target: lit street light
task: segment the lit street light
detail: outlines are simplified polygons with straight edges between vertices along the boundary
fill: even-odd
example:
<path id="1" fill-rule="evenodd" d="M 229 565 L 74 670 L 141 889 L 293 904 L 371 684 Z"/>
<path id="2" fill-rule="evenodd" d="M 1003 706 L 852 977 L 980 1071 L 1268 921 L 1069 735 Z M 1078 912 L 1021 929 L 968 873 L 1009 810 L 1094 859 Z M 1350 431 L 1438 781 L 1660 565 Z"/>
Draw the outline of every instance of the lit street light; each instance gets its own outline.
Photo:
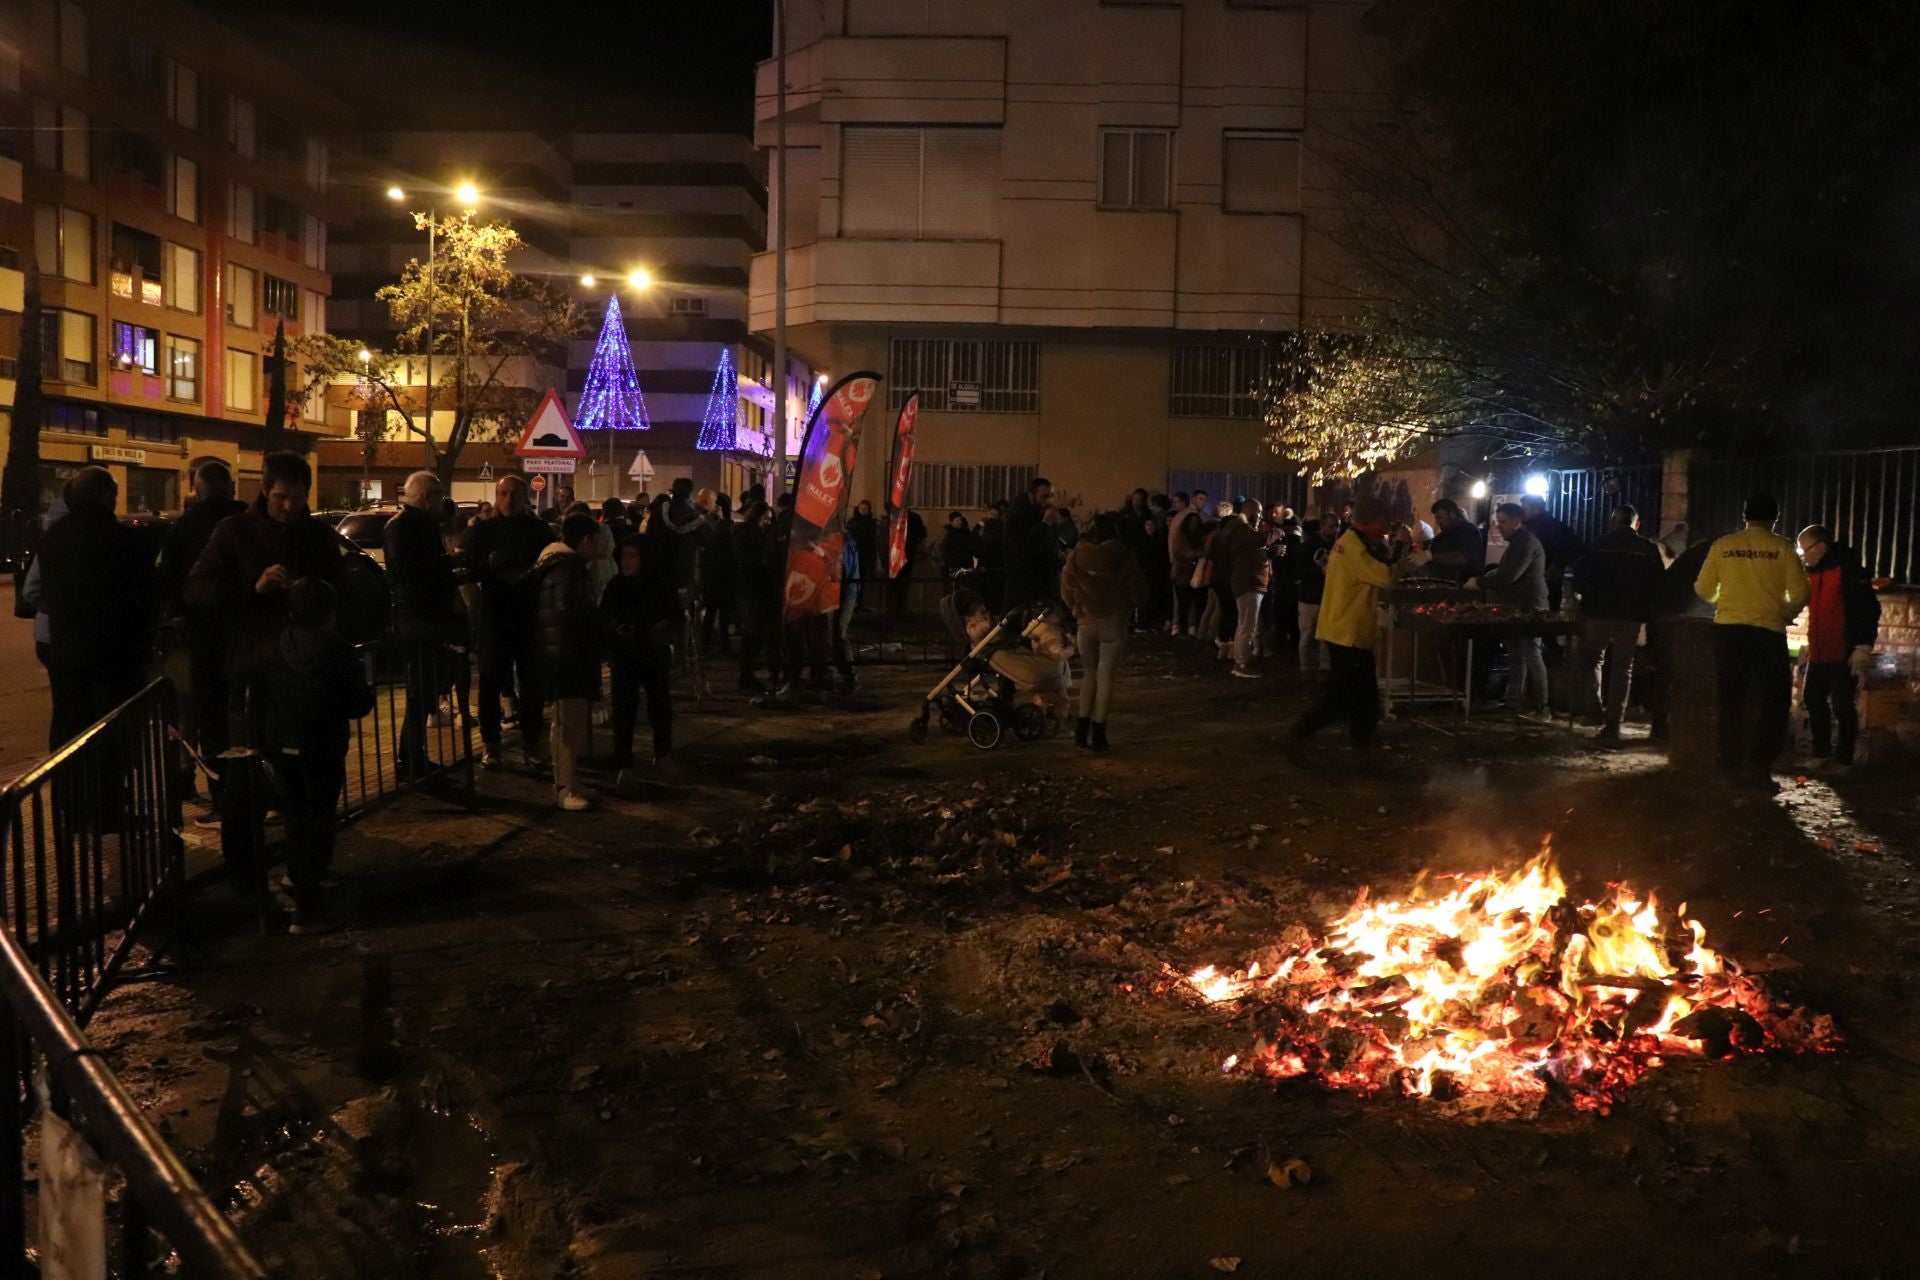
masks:
<path id="1" fill-rule="evenodd" d="M 1484 479 L 1478 479 L 1473 482 L 1470 492 L 1471 497 L 1476 500 L 1481 500 L 1486 498 L 1488 494 L 1488 485 Z"/>
<path id="2" fill-rule="evenodd" d="M 429 251 L 425 269 L 427 309 L 424 349 L 424 383 L 423 400 L 425 421 L 424 425 L 431 452 L 432 403 L 433 322 L 435 317 L 434 270 L 437 247 L 438 208 L 430 204 L 428 212 L 429 224 Z M 472 181 L 462 181 L 453 190 L 453 195 L 470 216 L 482 193 Z M 388 200 L 398 203 L 406 202 L 407 192 L 397 184 L 388 186 L 386 193 Z M 361 357 L 363 364 L 370 360 L 370 354 L 363 351 Z"/>
<path id="3" fill-rule="evenodd" d="M 597 282 L 595 276 L 591 274 L 581 275 L 579 282 L 582 286 L 588 288 L 594 288 Z"/>
<path id="4" fill-rule="evenodd" d="M 649 271 L 642 267 L 632 269 L 627 278 L 629 285 L 636 290 L 645 290 L 651 287 L 653 283 L 653 279 Z"/>
<path id="5" fill-rule="evenodd" d="M 472 182 L 462 182 L 457 186 L 455 193 L 457 200 L 466 207 L 471 208 L 477 204 L 480 197 L 477 187 Z"/>

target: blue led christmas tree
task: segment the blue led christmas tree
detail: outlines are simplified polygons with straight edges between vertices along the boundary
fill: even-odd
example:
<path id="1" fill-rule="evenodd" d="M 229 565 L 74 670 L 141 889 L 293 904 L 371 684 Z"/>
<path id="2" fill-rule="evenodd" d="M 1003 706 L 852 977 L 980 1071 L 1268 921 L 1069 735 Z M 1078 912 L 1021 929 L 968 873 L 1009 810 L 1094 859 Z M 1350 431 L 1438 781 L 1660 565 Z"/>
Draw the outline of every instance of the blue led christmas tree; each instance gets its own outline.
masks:
<path id="1" fill-rule="evenodd" d="M 723 347 L 700 432 L 696 442 L 696 449 L 707 451 L 725 451 L 735 449 L 738 417 L 738 381 L 730 347 Z"/>
<path id="2" fill-rule="evenodd" d="M 610 297 L 603 324 L 580 398 L 574 425 L 580 430 L 649 430 L 650 422 L 633 363 L 616 294 Z"/>

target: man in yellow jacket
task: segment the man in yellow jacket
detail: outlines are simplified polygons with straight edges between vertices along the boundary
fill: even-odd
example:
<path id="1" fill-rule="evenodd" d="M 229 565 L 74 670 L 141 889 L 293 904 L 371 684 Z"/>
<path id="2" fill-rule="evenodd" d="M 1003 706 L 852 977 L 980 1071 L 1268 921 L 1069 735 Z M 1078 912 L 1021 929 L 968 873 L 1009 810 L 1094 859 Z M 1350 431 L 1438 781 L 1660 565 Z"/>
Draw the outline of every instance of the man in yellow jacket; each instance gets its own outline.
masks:
<path id="1" fill-rule="evenodd" d="M 1753 494 L 1744 503 L 1745 529 L 1717 539 L 1711 546 L 1695 584 L 1696 594 L 1714 605 L 1719 756 L 1720 770 L 1736 788 L 1769 794 L 1780 790 L 1771 775 L 1771 764 L 1782 748 L 1790 716 L 1792 671 L 1784 632 L 1808 601 L 1809 581 L 1793 542 L 1774 532 L 1780 506 L 1771 494 Z"/>
<path id="2" fill-rule="evenodd" d="M 1322 692 L 1293 725 L 1284 744 L 1290 761 L 1307 768 L 1306 742 L 1315 732 L 1344 717 L 1355 749 L 1365 752 L 1380 716 L 1374 645 L 1377 593 L 1412 568 L 1428 561 L 1428 552 L 1410 552 L 1398 537 L 1389 545 L 1385 505 L 1371 498 L 1356 502 L 1353 525 L 1336 541 L 1326 561 L 1324 591 L 1315 629 L 1316 638 L 1327 646 L 1330 673 Z"/>

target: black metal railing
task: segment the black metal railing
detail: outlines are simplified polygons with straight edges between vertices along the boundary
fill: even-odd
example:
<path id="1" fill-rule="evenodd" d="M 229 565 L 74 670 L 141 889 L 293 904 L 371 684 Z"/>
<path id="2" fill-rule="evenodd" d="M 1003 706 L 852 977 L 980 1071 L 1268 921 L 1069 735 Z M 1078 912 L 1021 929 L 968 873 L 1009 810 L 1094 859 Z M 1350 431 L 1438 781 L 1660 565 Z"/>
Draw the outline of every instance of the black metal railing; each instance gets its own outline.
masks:
<path id="1" fill-rule="evenodd" d="M 153 914 L 178 901 L 185 867 L 171 735 L 176 722 L 174 688 L 160 678 L 0 791 L 0 1083 L 0 1280 L 42 1275 L 28 1253 L 28 1195 L 45 1181 L 26 1177 L 26 1126 L 39 1100 L 32 1083 L 45 1072 L 45 1103 L 121 1181 L 117 1196 L 119 1273 L 150 1275 L 156 1229 L 183 1262 L 183 1273 L 226 1280 L 265 1275 L 80 1031 Z"/>
<path id="2" fill-rule="evenodd" d="M 442 643 L 410 643 L 390 636 L 354 647 L 374 693 L 373 710 L 351 723 L 337 819 L 343 826 L 418 788 L 433 786 L 459 787 L 470 807 L 475 798 L 475 728 L 470 705 L 471 663 L 465 646 Z M 249 743 L 223 753 L 222 845 L 227 862 L 251 882 L 264 927 L 274 910 L 268 879 L 273 855 L 267 839 L 269 809 L 284 810 L 285 762 L 275 757 L 275 736 L 268 699 L 259 687 L 246 690 L 244 719 Z"/>
<path id="3" fill-rule="evenodd" d="M 354 724 L 347 757 L 347 773 L 340 811 L 343 822 L 357 818 L 415 788 L 432 783 L 452 783 L 463 787 L 470 801 L 474 793 L 475 731 L 470 704 L 471 662 L 466 647 L 449 644 L 412 644 L 389 637 L 355 647 L 375 692 L 374 710 Z"/>
<path id="4" fill-rule="evenodd" d="M 185 872 L 170 731 L 177 722 L 173 686 L 159 678 L 0 791 L 0 916 L 74 1018 L 86 1020 L 129 951 L 142 922 L 177 892 Z"/>
<path id="5" fill-rule="evenodd" d="M 1538 475 L 1546 480 L 1545 500 L 1549 513 L 1570 527 L 1584 541 L 1593 541 L 1607 531 L 1612 511 L 1623 505 L 1632 505 L 1639 514 L 1641 532 L 1653 538 L 1665 531 L 1662 522 L 1664 471 L 1659 462 L 1607 467 L 1506 466 L 1494 476 L 1495 493 L 1523 493 L 1527 478 Z"/>
<path id="6" fill-rule="evenodd" d="M 1790 537 L 1809 524 L 1824 524 L 1842 542 L 1857 550 L 1870 575 L 1906 585 L 1920 582 L 1920 446 L 1747 459 L 1696 460 L 1690 469 L 1688 502 L 1690 530 L 1695 539 L 1712 537 L 1741 528 L 1744 499 L 1754 492 L 1771 492 L 1781 507 L 1780 531 Z"/>
<path id="7" fill-rule="evenodd" d="M 180 1261 L 178 1274 L 215 1280 L 263 1280 L 267 1273 L 140 1110 L 40 972 L 40 962 L 9 929 L 0 926 L 0 1280 L 26 1280 L 46 1274 L 29 1253 L 29 1208 L 42 1217 L 49 1209 L 37 1191 L 46 1184 L 47 1130 L 43 1124 L 39 1149 L 43 1167 L 28 1177 L 26 1130 L 37 1104 L 32 1082 L 44 1071 L 48 1094 L 43 1104 L 71 1128 L 120 1184 L 110 1209 L 118 1217 L 116 1274 L 129 1277 L 154 1275 L 156 1232 Z M 98 1232 L 105 1243 L 107 1223 L 81 1225 Z"/>

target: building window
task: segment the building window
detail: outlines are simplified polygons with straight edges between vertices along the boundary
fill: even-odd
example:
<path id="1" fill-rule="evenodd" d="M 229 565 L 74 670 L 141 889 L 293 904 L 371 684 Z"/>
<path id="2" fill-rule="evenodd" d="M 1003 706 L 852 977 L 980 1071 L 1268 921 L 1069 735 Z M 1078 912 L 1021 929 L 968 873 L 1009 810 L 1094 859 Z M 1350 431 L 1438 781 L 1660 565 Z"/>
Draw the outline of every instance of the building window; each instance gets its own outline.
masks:
<path id="1" fill-rule="evenodd" d="M 286 118 L 269 111 L 258 114 L 259 128 L 259 141 L 262 149 L 271 154 L 290 160 L 299 160 L 302 152 L 302 140 Z"/>
<path id="2" fill-rule="evenodd" d="M 105 437 L 106 429 L 99 410 L 95 407 L 63 402 L 49 402 L 44 407 L 44 423 L 46 429 L 59 432 Z"/>
<path id="3" fill-rule="evenodd" d="M 258 273 L 252 269 L 238 264 L 230 264 L 226 305 L 226 317 L 228 322 L 242 328 L 253 329 L 257 327 Z"/>
<path id="4" fill-rule="evenodd" d="M 94 223 L 91 215 L 83 211 L 56 205 L 40 205 L 35 208 L 35 255 L 37 268 L 43 275 L 89 284 L 94 281 Z"/>
<path id="5" fill-rule="evenodd" d="M 84 76 L 90 72 L 90 41 L 87 13 L 71 0 L 61 0 L 58 9 L 58 40 L 60 65 L 65 71 Z"/>
<path id="6" fill-rule="evenodd" d="M 169 58 L 167 65 L 167 94 L 169 117 L 175 123 L 189 129 L 199 129 L 199 84 L 196 70 Z"/>
<path id="7" fill-rule="evenodd" d="M 199 176 L 196 162 L 184 156 L 174 155 L 172 169 L 172 188 L 170 192 L 170 210 L 175 216 L 187 221 L 197 223 L 199 219 Z"/>
<path id="8" fill-rule="evenodd" d="M 1100 131 L 1099 207 L 1106 209 L 1162 210 L 1170 206 L 1170 177 L 1171 131 L 1163 129 L 1107 128 Z"/>
<path id="9" fill-rule="evenodd" d="M 992 239 L 997 233 L 1001 131 L 983 128 L 847 127 L 842 132 L 841 234 L 853 238 L 940 239 Z"/>
<path id="10" fill-rule="evenodd" d="M 263 309 L 267 314 L 286 319 L 298 319 L 299 289 L 295 283 L 269 274 L 263 277 Z"/>
<path id="11" fill-rule="evenodd" d="M 1180 344 L 1174 347 L 1172 359 L 1170 415 L 1176 417 L 1259 419 L 1262 415 L 1261 395 L 1272 367 L 1273 353 L 1269 347 L 1253 343 Z"/>
<path id="12" fill-rule="evenodd" d="M 112 172 L 159 191 L 167 191 L 169 166 L 165 152 L 156 142 L 142 135 L 122 130 L 113 135 L 110 162 Z"/>
<path id="13" fill-rule="evenodd" d="M 688 317 L 705 317 L 708 312 L 708 300 L 702 296 L 676 296 L 670 299 L 669 309 L 670 315 Z"/>
<path id="14" fill-rule="evenodd" d="M 896 411 L 917 391 L 924 410 L 966 412 L 1038 413 L 1038 342 L 1018 340 L 971 340 L 928 338 L 894 338 L 890 345 L 889 404 Z"/>
<path id="15" fill-rule="evenodd" d="M 165 303 L 169 308 L 197 314 L 200 310 L 200 254 L 197 250 L 170 242 L 165 245 L 166 256 Z"/>
<path id="16" fill-rule="evenodd" d="M 187 401 L 199 401 L 200 344 L 197 340 L 169 334 L 166 339 L 167 355 L 165 394 L 171 399 Z"/>
<path id="17" fill-rule="evenodd" d="M 151 111 L 162 107 L 166 85 L 165 65 L 156 46 L 130 32 L 120 31 L 112 34 L 112 69 L 116 87 L 123 96 Z"/>
<path id="18" fill-rule="evenodd" d="M 234 95 L 229 101 L 228 140 L 233 149 L 244 158 L 253 159 L 256 154 L 255 112 L 253 104 L 248 100 Z"/>
<path id="19" fill-rule="evenodd" d="M 111 354 L 114 368 L 124 370 L 138 370 L 148 375 L 157 375 L 159 333 L 154 329 L 123 322 L 114 322 L 112 326 L 113 337 Z"/>
<path id="20" fill-rule="evenodd" d="M 1025 492 L 1039 475 L 1037 465 L 1017 465 L 916 462 L 910 473 L 908 501 L 911 506 L 931 511 L 986 508 L 996 501 L 1009 500 Z"/>
<path id="21" fill-rule="evenodd" d="M 163 304 L 164 242 L 156 236 L 115 222 L 111 228 L 110 253 L 110 288 L 113 295 L 157 306 Z"/>
<path id="22" fill-rule="evenodd" d="M 227 408 L 244 412 L 252 412 L 256 405 L 259 358 L 257 354 L 239 349 L 228 349 L 226 353 L 225 374 L 225 396 Z"/>
<path id="23" fill-rule="evenodd" d="M 91 179 L 91 129 L 89 117 L 80 108 L 36 98 L 33 113 L 33 140 L 35 164 L 40 168 L 86 181 Z"/>
<path id="24" fill-rule="evenodd" d="M 268 194 L 261 203 L 261 229 L 265 236 L 282 241 L 280 246 L 269 246 L 284 254 L 290 247 L 297 252 L 301 240 L 303 218 L 298 208 L 286 201 Z"/>
<path id="25" fill-rule="evenodd" d="M 302 309 L 300 324 L 302 332 L 310 335 L 326 333 L 326 295 L 316 290 L 302 290 Z"/>
<path id="26" fill-rule="evenodd" d="M 171 415 L 135 410 L 123 411 L 123 425 L 128 438 L 145 442 L 172 444 L 177 442 L 179 437 L 179 419 Z M 159 510 L 169 510 L 178 504 L 167 502 L 159 505 Z M 174 473 L 164 473 L 171 479 Z"/>
<path id="27" fill-rule="evenodd" d="M 90 314 L 54 308 L 43 310 L 42 332 L 43 348 L 43 376 L 50 380 L 89 386 L 97 385 L 97 371 L 95 341 L 95 317 Z"/>
<path id="28" fill-rule="evenodd" d="M 234 239 L 250 245 L 256 243 L 257 235 L 256 202 L 254 189 L 246 183 L 234 182 L 229 187 L 228 218 L 228 234 Z"/>
<path id="29" fill-rule="evenodd" d="M 329 167 L 328 148 L 324 141 L 309 137 L 306 141 L 305 168 L 306 185 L 317 191 L 325 191 L 328 185 Z"/>
<path id="30" fill-rule="evenodd" d="M 1228 131 L 1223 138 L 1223 210 L 1234 213 L 1298 213 L 1300 209 L 1300 135 L 1274 132 Z"/>
<path id="31" fill-rule="evenodd" d="M 303 251 L 302 260 L 306 266 L 319 270 L 324 270 L 326 249 L 326 223 L 321 219 L 312 215 L 307 215 L 304 220 L 304 230 L 301 241 Z"/>

